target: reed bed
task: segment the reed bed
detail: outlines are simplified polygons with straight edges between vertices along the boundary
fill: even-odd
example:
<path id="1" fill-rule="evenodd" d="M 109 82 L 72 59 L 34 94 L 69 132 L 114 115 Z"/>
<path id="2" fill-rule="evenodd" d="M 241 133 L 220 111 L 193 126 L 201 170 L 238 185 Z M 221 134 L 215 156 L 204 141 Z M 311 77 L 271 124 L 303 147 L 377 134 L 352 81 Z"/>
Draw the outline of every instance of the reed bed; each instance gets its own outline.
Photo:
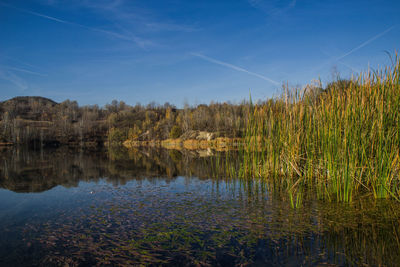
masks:
<path id="1" fill-rule="evenodd" d="M 400 61 L 397 56 L 394 65 L 377 72 L 367 72 L 346 82 L 335 82 L 325 89 L 317 84 L 307 86 L 303 89 L 290 90 L 286 86 L 281 97 L 270 100 L 262 105 L 251 105 L 245 137 L 245 143 L 242 149 L 243 157 L 237 176 L 248 179 L 263 179 L 275 187 L 289 192 L 293 206 L 301 204 L 302 195 L 305 190 L 312 188 L 319 198 L 349 203 L 356 195 L 372 194 L 375 198 L 389 198 L 400 199 L 399 159 L 400 141 Z"/>

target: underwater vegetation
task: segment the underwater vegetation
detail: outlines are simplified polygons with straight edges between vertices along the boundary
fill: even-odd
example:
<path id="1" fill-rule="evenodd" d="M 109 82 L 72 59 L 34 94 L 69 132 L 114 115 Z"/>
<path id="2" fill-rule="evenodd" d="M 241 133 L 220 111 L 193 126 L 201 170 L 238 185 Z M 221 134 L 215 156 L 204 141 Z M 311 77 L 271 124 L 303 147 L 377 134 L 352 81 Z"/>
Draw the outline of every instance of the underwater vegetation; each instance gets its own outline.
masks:
<path id="1" fill-rule="evenodd" d="M 311 187 L 303 187 L 292 196 L 286 189 L 274 185 L 268 179 L 236 178 L 243 169 L 244 151 L 215 152 L 213 156 L 201 157 L 192 151 L 156 150 L 149 149 L 140 151 L 126 150 L 114 150 L 101 153 L 81 153 L 60 149 L 43 152 L 22 150 L 5 152 L 0 158 L 3 163 L 0 173 L 2 177 L 0 185 L 6 189 L 0 189 L 1 211 L 0 265 L 11 266 L 161 266 L 277 266 L 320 265 L 335 264 L 341 266 L 396 266 L 400 259 L 399 202 L 392 198 L 376 199 L 367 195 L 353 198 L 350 203 L 346 203 L 317 199 L 319 193 Z M 257 151 L 254 156 L 262 159 L 262 151 Z"/>
<path id="2" fill-rule="evenodd" d="M 398 203 L 390 202 L 375 203 L 370 199 L 358 200 L 346 208 L 340 203 L 332 203 L 328 205 L 323 201 L 305 201 L 303 206 L 293 210 L 285 199 L 262 192 L 261 186 L 253 184 L 253 194 L 247 194 L 247 190 L 239 183 L 199 181 L 186 179 L 177 183 L 153 182 L 130 183 L 124 186 L 112 187 L 108 185 L 97 186 L 95 192 L 82 208 L 60 211 L 56 217 L 45 220 L 34 219 L 25 225 L 25 238 L 32 241 L 32 246 L 39 247 L 48 253 L 40 258 L 38 264 L 56 266 L 67 263 L 71 266 L 90 265 L 201 266 L 245 266 L 257 264 L 266 265 L 321 265 L 329 263 L 341 265 L 393 265 L 399 260 Z M 182 188 L 180 182 L 188 183 L 187 187 Z"/>

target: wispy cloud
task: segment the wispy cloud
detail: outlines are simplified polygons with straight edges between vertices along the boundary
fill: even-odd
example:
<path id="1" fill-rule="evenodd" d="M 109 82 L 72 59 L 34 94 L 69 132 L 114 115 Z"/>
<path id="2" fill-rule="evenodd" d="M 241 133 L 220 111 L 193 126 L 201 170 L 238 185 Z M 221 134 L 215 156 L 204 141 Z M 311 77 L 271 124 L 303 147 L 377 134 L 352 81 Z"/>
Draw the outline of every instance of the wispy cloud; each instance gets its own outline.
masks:
<path id="1" fill-rule="evenodd" d="M 16 71 L 25 73 L 35 75 L 45 77 L 49 75 L 45 74 L 44 74 L 32 71 L 26 69 L 13 67 L 9 66 L 0 65 L 0 69 L 4 69 Z"/>
<path id="2" fill-rule="evenodd" d="M 109 21 L 111 21 L 117 24 L 121 27 L 130 28 L 138 28 L 139 31 L 147 31 L 151 32 L 162 31 L 187 32 L 192 32 L 199 31 L 200 28 L 192 25 L 188 25 L 180 23 L 176 23 L 168 19 L 162 19 L 157 16 L 154 11 L 138 6 L 134 1 L 118 0 L 71 0 L 67 3 L 77 8 L 84 8 L 101 15 Z M 42 0 L 55 7 L 57 4 L 64 5 L 66 4 L 58 0 Z"/>
<path id="3" fill-rule="evenodd" d="M 13 61 L 19 64 L 20 65 L 25 65 L 25 67 L 21 68 L 22 67 L 17 67 L 7 64 L 0 64 L 0 79 L 3 80 L 7 81 L 13 84 L 19 89 L 23 91 L 25 91 L 29 86 L 25 79 L 24 79 L 19 75 L 16 73 L 20 73 L 32 75 L 44 77 L 47 77 L 48 75 L 40 72 L 27 69 L 27 67 L 35 68 L 37 69 L 38 68 L 30 64 L 5 55 L 0 55 L 0 59 L 5 59 L 8 61 Z"/>
<path id="4" fill-rule="evenodd" d="M 0 69 L 0 79 L 5 80 L 12 83 L 13 84 L 19 89 L 23 91 L 27 89 L 28 87 L 28 86 L 27 82 L 17 75 L 10 71 Z"/>
<path id="5" fill-rule="evenodd" d="M 296 6 L 296 0 L 292 0 L 288 1 L 284 0 L 248 0 L 248 3 L 253 7 L 260 10 L 264 13 L 270 16 L 276 17 L 281 15 L 288 11 Z"/>
<path id="6" fill-rule="evenodd" d="M 227 67 L 228 68 L 238 71 L 243 72 L 248 74 L 259 78 L 267 81 L 278 86 L 281 85 L 280 83 L 270 78 L 260 74 L 255 73 L 240 67 L 233 65 L 232 64 L 217 60 L 201 54 L 197 53 L 189 53 L 192 55 L 203 59 L 212 63 Z"/>
<path id="7" fill-rule="evenodd" d="M 341 60 L 337 60 L 338 63 L 344 66 L 345 66 L 350 69 L 355 73 L 360 73 L 360 70 L 354 67 L 349 64 L 346 63 Z M 333 60 L 336 58 L 324 50 L 322 49 L 320 49 L 322 53 L 323 53 L 329 57 L 331 59 L 329 60 Z"/>
<path id="8" fill-rule="evenodd" d="M 17 10 L 21 12 L 53 21 L 64 24 L 71 25 L 83 28 L 88 30 L 105 34 L 110 36 L 116 38 L 123 40 L 130 41 L 134 42 L 137 45 L 142 48 L 145 48 L 154 44 L 152 41 L 143 39 L 131 33 L 129 34 L 123 34 L 116 32 L 102 29 L 88 26 L 81 24 L 65 20 L 51 16 L 50 16 L 29 10 L 16 7 L 8 4 L 2 3 L 0 3 L 0 5 L 6 6 Z"/>
<path id="9" fill-rule="evenodd" d="M 139 8 L 133 1 L 119 0 L 115 0 L 111 1 L 107 0 L 103 1 L 95 0 L 97 1 L 87 0 L 79 0 L 79 5 L 100 13 L 107 17 L 109 20 L 117 22 L 125 26 L 139 26 L 141 31 L 164 31 L 187 32 L 192 32 L 199 31 L 200 28 L 190 25 L 175 22 L 165 18 L 161 19 L 155 14 L 154 10 L 143 8 Z"/>
<path id="10" fill-rule="evenodd" d="M 23 66 L 31 68 L 36 69 L 40 69 L 40 68 L 27 62 L 11 57 L 3 54 L 1 54 L 0 57 L 0 59 L 3 58 L 6 60 L 11 61 L 15 63 L 21 65 L 25 65 Z"/>
<path id="11" fill-rule="evenodd" d="M 162 22 L 164 23 L 152 22 L 151 21 L 144 24 L 149 30 L 158 31 L 167 31 L 186 32 L 195 32 L 200 30 L 199 28 L 191 26 L 185 25 L 176 24 L 172 23 L 168 23 Z"/>
<path id="12" fill-rule="evenodd" d="M 342 61 L 338 61 L 338 63 L 343 65 L 344 66 L 345 66 L 353 71 L 353 73 L 360 73 L 360 70 L 356 68 L 355 68 L 352 66 Z"/>

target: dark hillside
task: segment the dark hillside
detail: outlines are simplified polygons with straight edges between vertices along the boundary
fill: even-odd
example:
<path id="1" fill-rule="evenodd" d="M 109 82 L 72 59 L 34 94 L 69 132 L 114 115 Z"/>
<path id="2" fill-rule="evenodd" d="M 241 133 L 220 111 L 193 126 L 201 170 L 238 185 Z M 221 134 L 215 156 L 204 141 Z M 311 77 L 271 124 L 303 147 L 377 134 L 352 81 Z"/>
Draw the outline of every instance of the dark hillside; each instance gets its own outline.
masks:
<path id="1" fill-rule="evenodd" d="M 21 96 L 0 102 L 0 143 L 28 144 L 36 147 L 41 146 L 56 146 L 64 144 L 75 146 L 97 146 L 103 143 L 107 135 L 107 129 L 105 126 L 105 116 L 97 106 L 79 107 L 76 101 L 66 101 L 59 103 L 47 98 L 35 96 Z"/>
<path id="2" fill-rule="evenodd" d="M 23 119 L 32 120 L 42 120 L 51 119 L 49 118 L 52 108 L 59 104 L 54 101 L 47 98 L 36 96 L 19 96 L 21 97 L 16 97 L 5 101 L 0 103 L 0 108 L 2 113 L 7 111 L 11 116 L 19 117 Z"/>
<path id="3" fill-rule="evenodd" d="M 57 104 L 58 103 L 48 98 L 43 97 L 39 96 L 18 96 L 2 102 L 1 103 L 0 101 L 1 105 L 8 104 L 16 104 L 21 103 L 26 104 L 34 102 L 37 102 L 43 105 L 51 105 L 53 106 Z"/>

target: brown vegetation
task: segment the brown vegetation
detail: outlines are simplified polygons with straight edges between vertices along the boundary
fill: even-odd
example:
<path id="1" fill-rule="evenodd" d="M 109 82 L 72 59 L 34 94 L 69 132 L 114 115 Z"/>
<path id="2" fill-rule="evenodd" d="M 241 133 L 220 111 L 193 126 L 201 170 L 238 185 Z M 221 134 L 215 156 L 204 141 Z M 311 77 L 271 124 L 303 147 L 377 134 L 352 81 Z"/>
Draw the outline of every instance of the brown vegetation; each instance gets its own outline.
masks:
<path id="1" fill-rule="evenodd" d="M 0 103 L 0 144 L 29 144 L 35 147 L 65 145 L 74 146 L 95 147 L 105 143 L 112 144 L 121 144 L 128 139 L 131 144 L 151 145 L 156 146 L 161 145 L 161 140 L 181 138 L 182 140 L 197 139 L 189 137 L 197 132 L 201 134 L 208 132 L 209 136 L 204 138 L 209 140 L 219 137 L 226 137 L 233 138 L 242 136 L 248 114 L 248 105 L 244 102 L 238 105 L 213 103 L 209 105 L 200 105 L 196 107 L 191 107 L 187 105 L 181 110 L 167 103 L 161 106 L 153 103 L 146 106 L 138 105 L 130 106 L 116 100 L 102 108 L 96 105 L 79 107 L 76 101 L 67 100 L 61 103 L 57 103 L 49 99 L 41 97 L 17 97 Z"/>

